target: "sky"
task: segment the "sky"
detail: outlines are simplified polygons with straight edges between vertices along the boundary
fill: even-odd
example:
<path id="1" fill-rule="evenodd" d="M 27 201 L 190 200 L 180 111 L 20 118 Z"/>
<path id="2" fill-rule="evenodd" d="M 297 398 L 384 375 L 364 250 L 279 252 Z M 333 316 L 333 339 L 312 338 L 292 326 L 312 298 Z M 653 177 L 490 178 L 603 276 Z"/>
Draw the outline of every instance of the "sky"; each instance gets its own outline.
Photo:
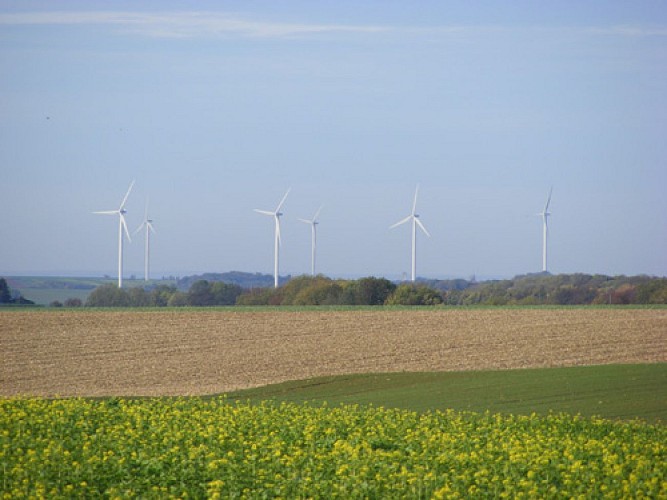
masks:
<path id="1" fill-rule="evenodd" d="M 432 237 L 417 237 L 417 275 L 430 278 L 502 278 L 542 270 L 542 212 L 550 189 L 549 272 L 667 276 L 667 7 L 664 1 L 454 2 L 354 1 L 0 1 L 0 275 L 115 276 L 117 272 L 118 220 L 91 212 L 117 209 L 131 182 L 136 181 L 125 208 L 131 233 L 142 223 L 147 201 L 155 232 L 150 243 L 152 277 L 233 271 L 273 273 L 273 221 L 252 209 L 274 210 L 287 190 L 291 189 L 283 207 L 280 275 L 310 272 L 310 228 L 298 218 L 308 219 L 322 206 L 318 224 L 317 271 L 332 277 L 410 276 L 411 226 L 388 227 L 410 214 L 416 185 L 420 184 L 417 212 Z M 143 275 L 143 235 L 139 232 L 124 248 L 124 276 Z"/>

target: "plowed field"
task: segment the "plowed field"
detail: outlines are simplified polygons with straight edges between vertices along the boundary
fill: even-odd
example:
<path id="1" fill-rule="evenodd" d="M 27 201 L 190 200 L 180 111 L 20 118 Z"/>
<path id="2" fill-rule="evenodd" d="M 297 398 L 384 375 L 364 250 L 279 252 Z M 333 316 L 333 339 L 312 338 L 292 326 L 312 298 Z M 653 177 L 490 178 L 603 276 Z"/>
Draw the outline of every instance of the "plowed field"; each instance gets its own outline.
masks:
<path id="1" fill-rule="evenodd" d="M 309 377 L 350 373 L 408 371 L 447 371 L 626 363 L 667 362 L 667 309 L 531 309 L 429 310 L 287 311 L 190 311 L 184 310 L 128 311 L 0 311 L 0 395 L 44 396 L 171 395 L 203 395 Z"/>

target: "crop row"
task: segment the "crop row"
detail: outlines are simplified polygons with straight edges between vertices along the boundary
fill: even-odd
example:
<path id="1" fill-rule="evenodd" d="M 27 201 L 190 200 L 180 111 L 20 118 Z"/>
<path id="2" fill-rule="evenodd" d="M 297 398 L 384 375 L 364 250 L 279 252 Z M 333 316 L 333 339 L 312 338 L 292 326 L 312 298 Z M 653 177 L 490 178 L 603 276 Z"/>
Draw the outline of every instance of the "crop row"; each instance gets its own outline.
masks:
<path id="1" fill-rule="evenodd" d="M 0 484 L 4 498 L 55 497 L 162 498 L 166 497 L 251 498 L 274 497 L 313 498 L 451 498 L 475 496 L 546 498 L 579 496 L 616 498 L 667 497 L 667 428 L 634 422 L 624 423 L 565 415 L 521 416 L 443 412 L 425 413 L 370 407 L 346 406 L 334 407 L 268 403 L 257 405 L 229 402 L 225 398 L 189 399 L 98 400 L 68 399 L 0 399 L 0 464 L 3 476 Z"/>

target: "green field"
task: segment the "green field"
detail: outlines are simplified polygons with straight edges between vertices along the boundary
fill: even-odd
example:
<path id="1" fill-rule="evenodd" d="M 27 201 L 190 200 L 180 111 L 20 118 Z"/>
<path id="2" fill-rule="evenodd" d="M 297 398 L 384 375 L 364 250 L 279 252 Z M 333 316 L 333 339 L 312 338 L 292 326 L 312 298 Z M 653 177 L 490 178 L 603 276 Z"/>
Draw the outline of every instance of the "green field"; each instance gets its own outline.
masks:
<path id="1" fill-rule="evenodd" d="M 550 411 L 627 420 L 637 418 L 652 422 L 667 422 L 667 363 L 638 365 L 616 365 L 495 371 L 427 373 L 401 373 L 323 377 L 310 380 L 290 382 L 230 393 L 228 398 L 246 401 L 274 400 L 280 402 L 326 402 L 331 405 L 342 403 L 380 406 L 418 411 L 453 409 L 463 411 L 512 413 L 519 415 L 546 414 Z"/>

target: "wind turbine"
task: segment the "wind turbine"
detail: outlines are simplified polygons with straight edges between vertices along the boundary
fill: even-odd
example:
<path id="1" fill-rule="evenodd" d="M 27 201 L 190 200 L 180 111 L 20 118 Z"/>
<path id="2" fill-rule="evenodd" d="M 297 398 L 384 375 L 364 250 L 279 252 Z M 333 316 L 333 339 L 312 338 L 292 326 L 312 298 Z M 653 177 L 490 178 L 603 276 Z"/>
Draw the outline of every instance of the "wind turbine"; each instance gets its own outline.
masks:
<path id="1" fill-rule="evenodd" d="M 280 210 L 290 191 L 289 188 L 286 193 L 274 211 L 270 211 L 255 209 L 254 211 L 264 215 L 266 215 L 274 217 L 275 223 L 275 232 L 274 255 L 274 287 L 278 289 L 279 271 L 279 246 L 281 245 L 280 228 L 280 217 L 283 215 Z"/>
<path id="2" fill-rule="evenodd" d="M 123 230 L 130 242 L 131 239 L 124 216 L 126 212 L 124 207 L 135 182 L 133 179 L 118 209 L 116 210 L 92 212 L 95 214 L 110 215 L 119 215 L 119 226 L 118 249 L 118 287 L 122 289 L 123 251 Z"/>
<path id="3" fill-rule="evenodd" d="M 542 271 L 547 273 L 547 249 L 548 227 L 548 218 L 551 214 L 548 210 L 552 194 L 553 188 L 551 186 L 549 193 L 543 212 L 536 214 L 542 217 L 543 223 L 543 260 Z"/>
<path id="4" fill-rule="evenodd" d="M 145 281 L 149 281 L 150 255 L 150 232 L 156 233 L 152 225 L 153 220 L 148 218 L 148 199 L 146 202 L 145 214 L 144 219 L 142 223 L 135 232 L 135 235 L 145 227 L 145 254 L 144 258 L 145 262 L 144 277 Z"/>
<path id="5" fill-rule="evenodd" d="M 398 222 L 389 227 L 390 229 L 394 228 L 407 222 L 412 221 L 412 264 L 411 281 L 415 283 L 416 277 L 416 242 L 417 226 L 429 237 L 431 237 L 419 218 L 419 216 L 416 212 L 416 208 L 419 185 L 417 185 L 415 192 L 414 200 L 411 214 Z"/>
<path id="6" fill-rule="evenodd" d="M 311 275 L 315 277 L 316 261 L 316 248 L 317 232 L 316 228 L 319 223 L 317 219 L 322 207 L 321 205 L 320 207 L 316 212 L 314 216 L 310 220 L 306 219 L 298 219 L 302 222 L 311 225 Z"/>

